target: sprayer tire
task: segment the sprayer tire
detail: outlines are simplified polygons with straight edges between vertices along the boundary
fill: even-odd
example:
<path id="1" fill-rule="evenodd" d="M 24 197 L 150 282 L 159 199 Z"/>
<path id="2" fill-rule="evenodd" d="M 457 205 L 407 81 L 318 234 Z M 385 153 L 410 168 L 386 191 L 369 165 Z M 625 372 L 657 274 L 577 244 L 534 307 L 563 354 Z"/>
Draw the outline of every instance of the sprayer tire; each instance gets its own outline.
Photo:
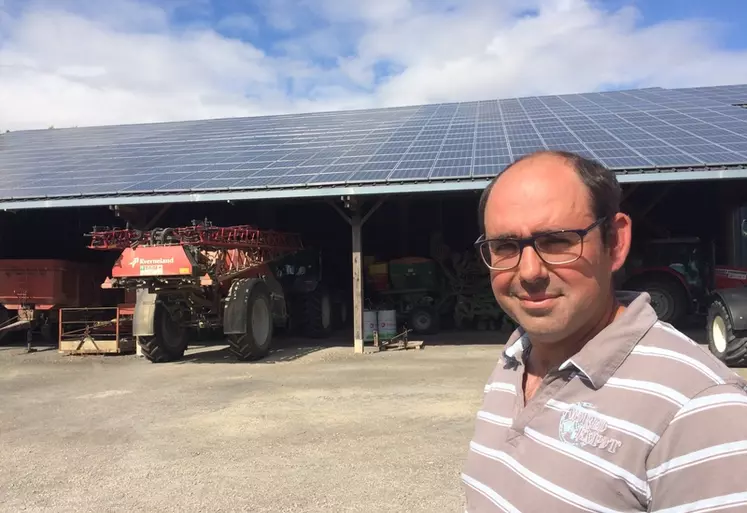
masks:
<path id="1" fill-rule="evenodd" d="M 238 361 L 254 361 L 266 357 L 269 353 L 273 336 L 274 326 L 272 312 L 272 305 L 269 291 L 265 285 L 260 283 L 254 286 L 249 296 L 247 303 L 246 332 L 242 334 L 228 335 L 229 351 Z"/>
<path id="2" fill-rule="evenodd" d="M 150 336 L 140 336 L 139 341 L 142 353 L 146 359 L 153 363 L 162 363 L 179 360 L 183 357 L 188 345 L 188 331 L 183 327 L 170 332 L 169 322 L 171 322 L 168 311 L 162 304 L 158 303 L 156 307 L 154 322 L 154 328 L 155 334 Z"/>

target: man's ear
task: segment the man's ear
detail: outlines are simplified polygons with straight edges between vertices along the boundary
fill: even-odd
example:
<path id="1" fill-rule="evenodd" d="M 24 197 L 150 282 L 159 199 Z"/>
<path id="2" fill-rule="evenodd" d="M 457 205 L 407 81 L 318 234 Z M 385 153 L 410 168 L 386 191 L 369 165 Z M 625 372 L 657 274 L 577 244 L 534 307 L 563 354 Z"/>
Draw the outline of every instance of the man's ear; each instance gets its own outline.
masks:
<path id="1" fill-rule="evenodd" d="M 620 270 L 623 266 L 626 260 L 630 250 L 632 238 L 632 220 L 627 214 L 621 213 L 617 213 L 610 224 L 609 253 L 613 272 Z"/>

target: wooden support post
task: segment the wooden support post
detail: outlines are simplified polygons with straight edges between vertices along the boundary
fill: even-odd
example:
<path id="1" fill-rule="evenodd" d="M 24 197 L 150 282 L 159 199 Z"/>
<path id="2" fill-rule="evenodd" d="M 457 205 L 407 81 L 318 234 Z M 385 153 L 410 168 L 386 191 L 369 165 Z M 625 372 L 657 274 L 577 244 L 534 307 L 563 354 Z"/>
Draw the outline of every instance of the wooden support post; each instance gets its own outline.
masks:
<path id="1" fill-rule="evenodd" d="M 362 276 L 363 272 L 362 265 L 362 220 L 360 214 L 356 213 L 351 217 L 352 235 L 352 254 L 353 288 L 353 305 L 354 327 L 354 352 L 360 354 L 364 352 L 363 328 L 363 289 Z"/>
<path id="2" fill-rule="evenodd" d="M 355 198 L 348 199 L 347 207 L 353 212 L 350 217 L 332 201 L 328 199 L 328 202 L 352 228 L 352 238 L 353 308 L 354 334 L 354 353 L 364 354 L 363 325 L 363 279 L 362 256 L 362 227 L 375 211 L 383 204 L 387 197 L 382 197 L 361 217 L 361 206 Z"/>

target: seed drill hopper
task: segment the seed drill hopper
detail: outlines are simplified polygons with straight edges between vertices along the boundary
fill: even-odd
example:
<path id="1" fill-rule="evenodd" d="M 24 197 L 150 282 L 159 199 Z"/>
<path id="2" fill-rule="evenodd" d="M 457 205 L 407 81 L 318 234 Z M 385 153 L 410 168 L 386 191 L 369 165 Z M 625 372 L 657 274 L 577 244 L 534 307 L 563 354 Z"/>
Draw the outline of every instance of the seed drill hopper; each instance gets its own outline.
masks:
<path id="1" fill-rule="evenodd" d="M 163 362 L 181 359 L 188 345 L 190 333 L 200 329 L 221 330 L 228 340 L 230 351 L 240 360 L 252 360 L 264 357 L 269 351 L 274 328 L 289 326 L 290 315 L 287 299 L 292 293 L 283 277 L 294 272 L 278 272 L 289 266 L 277 266 L 283 258 L 305 253 L 301 239 L 297 234 L 261 230 L 249 225 L 218 227 L 206 220 L 185 227 L 156 229 L 144 231 L 129 228 L 117 229 L 93 227 L 89 248 L 96 250 L 114 250 L 122 252 L 101 288 L 123 288 L 136 291 L 136 302 L 132 333 L 138 338 L 143 353 L 151 362 Z M 307 261 L 304 269 L 317 268 L 318 256 Z M 315 287 L 307 287 L 310 295 L 317 291 Z"/>

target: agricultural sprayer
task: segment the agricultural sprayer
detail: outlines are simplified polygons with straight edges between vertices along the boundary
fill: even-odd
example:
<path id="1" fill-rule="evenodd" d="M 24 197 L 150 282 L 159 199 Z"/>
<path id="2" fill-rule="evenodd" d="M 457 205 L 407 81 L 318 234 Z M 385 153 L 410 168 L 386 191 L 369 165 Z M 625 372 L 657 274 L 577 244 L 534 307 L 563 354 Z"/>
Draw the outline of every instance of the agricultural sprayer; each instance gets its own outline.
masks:
<path id="1" fill-rule="evenodd" d="M 222 331 L 234 356 L 240 360 L 256 360 L 268 355 L 275 329 L 295 328 L 304 335 L 319 338 L 329 336 L 333 326 L 332 292 L 321 281 L 321 257 L 317 252 L 304 248 L 298 234 L 261 230 L 249 225 L 218 227 L 206 220 L 185 227 L 156 229 L 143 231 L 127 228 L 93 228 L 89 248 L 96 250 L 116 250 L 122 252 L 101 288 L 121 288 L 137 291 L 132 334 L 137 337 L 143 353 L 152 363 L 182 359 L 191 335 L 199 330 Z"/>

